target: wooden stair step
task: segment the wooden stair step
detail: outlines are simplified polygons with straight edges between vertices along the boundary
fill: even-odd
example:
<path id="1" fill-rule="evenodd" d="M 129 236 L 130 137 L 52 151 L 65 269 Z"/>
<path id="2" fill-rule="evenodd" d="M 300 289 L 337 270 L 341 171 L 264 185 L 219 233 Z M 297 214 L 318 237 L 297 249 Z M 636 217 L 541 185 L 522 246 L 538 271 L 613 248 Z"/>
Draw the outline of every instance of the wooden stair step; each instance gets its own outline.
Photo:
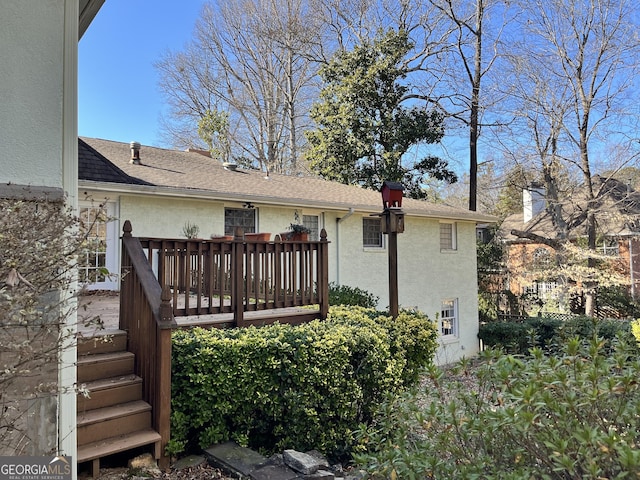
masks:
<path id="1" fill-rule="evenodd" d="M 78 356 L 85 355 L 114 352 L 126 350 L 127 346 L 127 334 L 124 330 L 114 329 L 105 329 L 94 333 L 90 336 L 86 337 L 79 335 L 77 345 Z"/>
<path id="2" fill-rule="evenodd" d="M 123 351 L 121 352 L 103 353 L 83 356 L 78 358 L 77 365 L 77 382 L 84 383 L 105 378 L 127 375 L 133 373 L 135 356 L 133 353 Z"/>
<path id="3" fill-rule="evenodd" d="M 144 430 L 151 427 L 151 407 L 148 403 L 140 400 L 117 405 L 101 408 L 84 412 L 77 415 L 77 442 L 78 446 L 83 445 L 114 436 L 132 433 L 138 430 Z"/>
<path id="4" fill-rule="evenodd" d="M 86 444 L 78 447 L 77 452 L 78 459 L 77 462 L 81 463 L 139 447 L 152 444 L 157 444 L 154 451 L 155 458 L 158 459 L 160 455 L 160 445 L 161 436 L 151 428 L 139 431 L 112 437 Z"/>
<path id="5" fill-rule="evenodd" d="M 78 393 L 77 398 L 77 412 L 82 412 L 138 400 L 142 398 L 142 379 L 133 373 L 128 375 L 96 380 L 86 383 L 86 387 L 89 392 L 89 397 L 85 397 L 82 393 Z"/>

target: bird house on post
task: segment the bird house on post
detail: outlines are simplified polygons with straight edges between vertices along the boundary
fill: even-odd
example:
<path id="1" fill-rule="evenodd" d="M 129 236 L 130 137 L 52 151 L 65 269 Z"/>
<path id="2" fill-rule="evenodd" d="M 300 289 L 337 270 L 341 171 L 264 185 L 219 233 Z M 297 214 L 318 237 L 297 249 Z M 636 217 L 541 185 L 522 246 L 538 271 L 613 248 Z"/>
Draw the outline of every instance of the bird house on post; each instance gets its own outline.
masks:
<path id="1" fill-rule="evenodd" d="M 397 234 L 404 232 L 404 214 L 401 209 L 404 187 L 398 182 L 384 181 L 381 189 L 384 211 L 380 214 L 381 220 L 381 229 L 383 234 L 388 234 L 389 285 L 389 311 L 394 320 L 399 315 L 398 287 Z"/>
<path id="2" fill-rule="evenodd" d="M 381 190 L 383 202 L 383 206 L 385 209 L 392 208 L 401 208 L 404 188 L 401 183 L 398 182 L 384 181 Z"/>

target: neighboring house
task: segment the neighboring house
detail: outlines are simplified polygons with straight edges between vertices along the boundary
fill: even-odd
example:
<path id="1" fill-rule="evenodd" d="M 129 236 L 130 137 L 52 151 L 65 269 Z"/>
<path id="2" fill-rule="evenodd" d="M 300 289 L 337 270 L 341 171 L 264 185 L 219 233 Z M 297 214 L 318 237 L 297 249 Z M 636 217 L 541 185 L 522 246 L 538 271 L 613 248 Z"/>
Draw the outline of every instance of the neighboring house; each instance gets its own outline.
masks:
<path id="1" fill-rule="evenodd" d="M 565 313 L 572 309 L 580 310 L 581 298 L 567 296 L 567 284 L 576 280 L 549 278 L 543 273 L 555 262 L 556 252 L 552 246 L 536 240 L 536 235 L 554 241 L 563 236 L 573 242 L 586 241 L 585 221 L 586 217 L 586 202 L 578 195 L 562 203 L 563 218 L 566 224 L 565 232 L 561 235 L 553 224 L 551 215 L 546 205 L 544 190 L 537 185 L 523 191 L 523 213 L 511 215 L 504 220 L 499 233 L 506 246 L 507 288 L 515 295 L 529 294 L 540 305 L 551 304 Z M 639 286 L 640 266 L 639 254 L 640 248 L 640 194 L 618 180 L 610 178 L 606 179 L 596 176 L 593 180 L 593 187 L 597 199 L 592 208 L 596 215 L 598 253 L 609 260 L 608 267 L 621 276 L 632 297 L 636 299 Z M 514 232 L 530 233 L 529 238 L 518 236 Z"/>
<path id="2" fill-rule="evenodd" d="M 77 63 L 78 42 L 105 0 L 51 0 L 43 1 L 3 0 L 0 9 L 0 88 L 2 107 L 0 111 L 0 130 L 2 137 L 0 144 L 0 196 L 4 198 L 26 199 L 42 199 L 66 203 L 75 209 L 77 198 Z M 66 345 L 60 353 L 57 379 L 59 395 L 34 397 L 31 407 L 43 414 L 42 421 L 29 424 L 31 444 L 25 447 L 24 454 L 41 455 L 52 453 L 75 456 L 76 444 L 75 344 Z M 72 313 L 68 319 L 68 329 L 75 330 L 76 316 Z"/>
<path id="3" fill-rule="evenodd" d="M 119 244 L 117 238 L 126 219 L 132 222 L 134 236 L 173 238 L 184 237 L 183 230 L 187 223 L 199 226 L 200 238 L 233 233 L 235 226 L 246 232 L 270 232 L 272 236 L 285 231 L 291 223 L 302 222 L 312 230 L 311 239 L 317 239 L 322 227 L 326 230 L 329 242 L 329 280 L 338 284 L 359 287 L 380 297 L 379 308 L 388 307 L 388 255 L 385 235 L 381 234 L 379 213 L 384 209 L 380 192 L 314 178 L 277 175 L 227 166 L 197 151 L 176 151 L 144 146 L 135 153 L 130 144 L 82 137 L 79 141 L 79 192 L 83 214 L 88 214 L 103 203 L 115 220 L 106 223 L 102 240 L 95 243 L 104 249 L 93 256 L 111 271 L 118 271 Z M 443 205 L 404 198 L 405 232 L 398 235 L 399 302 L 401 307 L 418 308 L 440 324 L 442 346 L 437 361 L 444 363 L 475 354 L 478 349 L 478 320 L 476 254 L 476 223 L 493 221 L 493 217 Z M 102 278 L 90 288 L 117 288 L 117 278 Z M 86 278 L 92 282 L 91 265 L 86 266 Z"/>

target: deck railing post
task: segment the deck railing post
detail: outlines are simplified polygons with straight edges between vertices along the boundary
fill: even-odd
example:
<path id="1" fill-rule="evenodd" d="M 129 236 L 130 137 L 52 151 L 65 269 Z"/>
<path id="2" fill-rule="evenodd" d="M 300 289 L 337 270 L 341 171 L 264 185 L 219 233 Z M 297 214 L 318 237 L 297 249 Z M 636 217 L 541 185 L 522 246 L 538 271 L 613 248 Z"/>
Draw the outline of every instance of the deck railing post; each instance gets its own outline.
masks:
<path id="1" fill-rule="evenodd" d="M 323 320 L 327 318 L 329 307 L 328 282 L 328 243 L 326 230 L 323 228 L 320 235 L 320 243 L 318 247 L 318 263 L 319 261 L 318 270 L 318 287 L 320 316 Z"/>
<path id="2" fill-rule="evenodd" d="M 237 226 L 234 233 L 234 239 L 232 251 L 232 270 L 231 268 L 232 282 L 231 306 L 234 317 L 235 326 L 240 327 L 244 326 L 244 242 L 242 230 Z"/>

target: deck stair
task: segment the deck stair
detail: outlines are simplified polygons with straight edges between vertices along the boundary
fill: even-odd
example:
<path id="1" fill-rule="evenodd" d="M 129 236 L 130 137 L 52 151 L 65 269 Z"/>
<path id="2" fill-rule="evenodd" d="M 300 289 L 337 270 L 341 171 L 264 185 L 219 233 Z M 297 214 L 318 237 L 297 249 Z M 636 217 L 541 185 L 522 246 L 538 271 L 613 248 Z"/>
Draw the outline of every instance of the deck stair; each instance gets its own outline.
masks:
<path id="1" fill-rule="evenodd" d="M 78 344 L 77 376 L 79 385 L 85 385 L 89 393 L 89 398 L 79 393 L 77 399 L 77 428 L 78 464 L 91 461 L 91 473 L 94 478 L 98 476 L 100 465 L 100 459 L 113 454 L 144 446 L 152 446 L 155 459 L 160 459 L 160 435 L 152 427 L 151 405 L 142 400 L 142 379 L 134 374 L 135 356 L 126 350 L 127 342 L 126 332 L 119 330 L 104 331 L 90 338 L 83 338 Z"/>

